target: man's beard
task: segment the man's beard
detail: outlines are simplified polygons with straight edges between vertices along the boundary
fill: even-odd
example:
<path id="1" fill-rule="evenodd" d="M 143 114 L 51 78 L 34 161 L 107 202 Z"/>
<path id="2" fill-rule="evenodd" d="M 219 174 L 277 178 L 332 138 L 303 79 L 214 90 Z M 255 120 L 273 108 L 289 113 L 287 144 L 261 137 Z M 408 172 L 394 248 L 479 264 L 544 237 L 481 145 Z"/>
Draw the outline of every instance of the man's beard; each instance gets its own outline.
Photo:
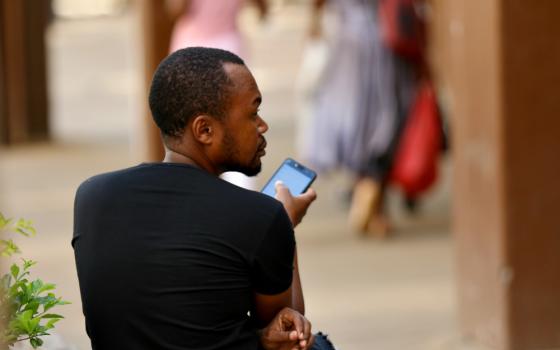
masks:
<path id="1" fill-rule="evenodd" d="M 254 154 L 251 164 L 241 164 L 235 159 L 239 159 L 239 153 L 234 140 L 230 133 L 226 131 L 224 137 L 223 146 L 225 149 L 226 155 L 226 159 L 224 163 L 224 167 L 225 171 L 234 171 L 242 173 L 248 176 L 254 176 L 260 173 L 262 166 L 258 152 Z"/>

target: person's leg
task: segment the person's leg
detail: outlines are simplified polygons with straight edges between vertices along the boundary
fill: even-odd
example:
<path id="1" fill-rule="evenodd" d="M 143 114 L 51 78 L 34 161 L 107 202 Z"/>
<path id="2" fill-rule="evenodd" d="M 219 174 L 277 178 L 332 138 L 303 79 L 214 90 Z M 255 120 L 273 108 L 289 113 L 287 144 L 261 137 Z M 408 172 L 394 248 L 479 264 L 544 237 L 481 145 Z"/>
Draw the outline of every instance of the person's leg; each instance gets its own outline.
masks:
<path id="1" fill-rule="evenodd" d="M 356 181 L 353 191 L 351 206 L 348 219 L 351 227 L 358 232 L 365 234 L 368 230 L 368 226 L 372 217 L 378 211 L 378 207 L 381 190 L 380 184 L 372 178 L 370 177 L 363 176 Z"/>
<path id="2" fill-rule="evenodd" d="M 386 200 L 385 202 L 387 186 L 385 182 L 380 182 L 379 197 L 378 195 L 376 209 L 372 214 L 369 221 L 367 229 L 368 234 L 377 238 L 383 239 L 388 237 L 391 229 L 390 221 L 386 209 Z"/>

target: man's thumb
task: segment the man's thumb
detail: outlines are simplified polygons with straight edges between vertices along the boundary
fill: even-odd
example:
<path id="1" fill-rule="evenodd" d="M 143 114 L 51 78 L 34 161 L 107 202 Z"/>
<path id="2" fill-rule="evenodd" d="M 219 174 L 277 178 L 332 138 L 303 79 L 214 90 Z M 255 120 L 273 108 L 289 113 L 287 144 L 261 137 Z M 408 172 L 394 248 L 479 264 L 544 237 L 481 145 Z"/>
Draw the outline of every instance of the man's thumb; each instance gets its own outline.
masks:
<path id="1" fill-rule="evenodd" d="M 289 194 L 289 189 L 286 187 L 282 181 L 279 180 L 275 182 L 275 187 L 276 193 L 277 195 L 283 193 L 284 193 L 287 191 Z"/>

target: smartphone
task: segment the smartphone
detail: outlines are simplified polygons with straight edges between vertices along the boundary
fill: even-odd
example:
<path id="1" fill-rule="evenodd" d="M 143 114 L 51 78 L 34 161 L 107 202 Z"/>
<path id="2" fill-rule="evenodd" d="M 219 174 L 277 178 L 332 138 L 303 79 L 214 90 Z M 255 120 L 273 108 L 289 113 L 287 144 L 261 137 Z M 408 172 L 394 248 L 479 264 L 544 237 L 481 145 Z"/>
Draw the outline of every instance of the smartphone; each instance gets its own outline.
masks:
<path id="1" fill-rule="evenodd" d="M 275 183 L 280 180 L 289 189 L 291 194 L 294 196 L 301 194 L 306 191 L 315 179 L 317 173 L 310 169 L 290 158 L 287 158 L 276 171 L 272 177 L 268 181 L 261 192 L 272 197 L 274 197 L 276 193 L 275 187 Z"/>

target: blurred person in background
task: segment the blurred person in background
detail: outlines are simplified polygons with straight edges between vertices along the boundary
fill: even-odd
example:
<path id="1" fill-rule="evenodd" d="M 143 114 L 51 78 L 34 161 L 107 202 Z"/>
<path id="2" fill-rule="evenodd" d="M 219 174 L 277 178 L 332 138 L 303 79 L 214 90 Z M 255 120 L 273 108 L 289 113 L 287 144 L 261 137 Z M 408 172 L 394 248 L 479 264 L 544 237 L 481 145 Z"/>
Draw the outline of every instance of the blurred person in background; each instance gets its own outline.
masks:
<path id="1" fill-rule="evenodd" d="M 399 133 L 412 99 L 417 81 L 413 66 L 397 57 L 382 43 L 377 16 L 378 0 L 314 0 L 310 32 L 312 39 L 324 35 L 321 17 L 325 10 L 330 10 L 335 20 L 334 28 L 329 28 L 329 48 L 326 62 L 315 88 L 309 99 L 309 120 L 301 138 L 300 149 L 301 156 L 319 171 L 325 172 L 341 167 L 350 171 L 355 177 L 349 214 L 349 222 L 352 228 L 359 232 L 383 237 L 389 232 L 390 226 L 384 210 L 383 198 Z"/>
<path id="2" fill-rule="evenodd" d="M 168 10 L 174 23 L 170 46 L 170 53 L 182 48 L 199 46 L 223 49 L 234 53 L 247 61 L 248 57 L 246 45 L 242 34 L 239 30 L 237 23 L 238 17 L 243 7 L 248 0 L 166 0 Z M 239 186 L 250 189 L 256 190 L 256 180 L 238 172 L 229 172 L 222 175 L 222 178 Z M 265 20 L 268 13 L 268 4 L 266 0 L 249 0 L 258 8 L 261 20 Z"/>

